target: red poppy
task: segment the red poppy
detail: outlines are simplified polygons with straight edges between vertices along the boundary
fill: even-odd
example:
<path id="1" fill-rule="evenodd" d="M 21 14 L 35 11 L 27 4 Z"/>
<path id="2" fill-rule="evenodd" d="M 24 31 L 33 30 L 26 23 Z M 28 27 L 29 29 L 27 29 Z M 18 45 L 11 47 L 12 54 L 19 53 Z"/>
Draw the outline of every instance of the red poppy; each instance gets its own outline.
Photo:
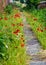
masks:
<path id="1" fill-rule="evenodd" d="M 12 33 L 15 33 L 13 34 L 19 35 L 17 34 L 21 31 L 18 29 Z"/>
<path id="2" fill-rule="evenodd" d="M 15 26 L 15 24 L 12 24 L 12 26 Z"/>
<path id="3" fill-rule="evenodd" d="M 14 18 L 18 18 L 16 17 L 20 18 L 20 15 L 19 14 L 15 14 Z"/>
<path id="4" fill-rule="evenodd" d="M 37 21 L 37 18 L 34 18 L 34 21 Z"/>
<path id="5" fill-rule="evenodd" d="M 1 20 L 2 20 L 1 16 L 0 19 Z"/>
<path id="6" fill-rule="evenodd" d="M 43 32 L 43 30 L 39 30 L 42 32 Z"/>
<path id="7" fill-rule="evenodd" d="M 42 32 L 44 31 L 39 28 L 36 29 L 40 32 Z"/>
<path id="8" fill-rule="evenodd" d="M 45 29 L 46 31 L 46 26 Z"/>
<path id="9" fill-rule="evenodd" d="M 20 23 L 19 26 L 23 26 L 23 23 Z"/>
<path id="10" fill-rule="evenodd" d="M 21 47 L 24 47 L 25 46 L 24 43 L 21 43 Z"/>
<path id="11" fill-rule="evenodd" d="M 40 31 L 40 28 L 37 28 L 38 31 Z"/>
<path id="12" fill-rule="evenodd" d="M 4 20 L 8 20 L 9 19 L 5 17 Z"/>
<path id="13" fill-rule="evenodd" d="M 24 40 L 23 36 L 22 38 L 21 36 L 21 40 Z"/>

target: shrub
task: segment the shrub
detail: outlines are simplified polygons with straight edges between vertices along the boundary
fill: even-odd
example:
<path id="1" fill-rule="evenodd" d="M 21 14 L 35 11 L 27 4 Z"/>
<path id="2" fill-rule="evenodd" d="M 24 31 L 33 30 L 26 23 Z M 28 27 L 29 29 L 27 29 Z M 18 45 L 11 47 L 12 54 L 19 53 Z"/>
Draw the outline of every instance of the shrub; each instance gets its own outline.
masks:
<path id="1" fill-rule="evenodd" d="M 8 5 L 4 8 L 4 11 L 9 14 L 11 14 L 12 9 L 12 5 L 10 4 Z"/>
<path id="2" fill-rule="evenodd" d="M 1 41 L 1 37 L 0 40 L 0 59 L 4 60 L 2 59 L 7 60 L 8 58 L 7 49 L 3 42 Z"/>
<path id="3" fill-rule="evenodd" d="M 38 3 L 39 3 L 40 0 L 27 0 L 26 2 L 29 8 L 30 6 L 30 8 L 33 7 L 34 8 L 35 7 L 36 8 Z"/>

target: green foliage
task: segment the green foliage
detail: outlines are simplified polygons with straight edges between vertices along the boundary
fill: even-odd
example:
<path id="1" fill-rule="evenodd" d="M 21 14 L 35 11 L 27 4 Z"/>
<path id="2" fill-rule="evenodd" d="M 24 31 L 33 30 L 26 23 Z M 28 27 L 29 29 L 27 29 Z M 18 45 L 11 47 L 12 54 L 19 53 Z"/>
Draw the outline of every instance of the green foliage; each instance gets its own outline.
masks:
<path id="1" fill-rule="evenodd" d="M 41 1 L 39 0 L 30 0 L 30 2 L 37 4 Z"/>
<path id="2" fill-rule="evenodd" d="M 4 60 L 2 59 L 7 60 L 8 59 L 7 50 L 6 46 L 4 45 L 3 41 L 0 40 L 0 61 L 1 59 Z"/>
<path id="3" fill-rule="evenodd" d="M 39 0 L 27 0 L 26 4 L 27 2 L 27 7 L 30 8 L 37 8 L 37 4 L 41 1 Z"/>
<path id="4" fill-rule="evenodd" d="M 6 6 L 4 10 L 6 13 L 11 14 L 12 10 L 12 5 L 10 4 Z"/>
<path id="5" fill-rule="evenodd" d="M 25 47 L 21 47 L 24 45 L 20 45 L 23 43 L 25 46 L 24 42 L 25 44 L 24 40 L 25 42 L 23 32 L 23 26 L 19 25 L 22 23 L 23 25 L 22 21 L 21 14 L 18 10 L 14 9 L 13 9 L 12 13 L 10 15 L 4 14 L 3 13 L 3 17 L 0 21 L 0 62 L 1 60 L 0 65 L 27 65 L 25 64 L 26 60 L 25 62 L 26 58 Z M 19 30 L 21 32 L 16 32 L 16 30 Z M 21 36 L 23 38 L 21 41 Z M 5 20 L 5 18 L 6 18 L 6 19 Z M 4 24 L 4 22 L 5 22 L 5 23 Z M 17 33 L 19 34 L 16 34 Z M 13 52 L 13 50 L 14 50 L 14 51 Z M 6 60 L 7 60 L 7 61 L 6 62 Z M 2 62 L 3 62 L 3 63 L 2 64 Z"/>

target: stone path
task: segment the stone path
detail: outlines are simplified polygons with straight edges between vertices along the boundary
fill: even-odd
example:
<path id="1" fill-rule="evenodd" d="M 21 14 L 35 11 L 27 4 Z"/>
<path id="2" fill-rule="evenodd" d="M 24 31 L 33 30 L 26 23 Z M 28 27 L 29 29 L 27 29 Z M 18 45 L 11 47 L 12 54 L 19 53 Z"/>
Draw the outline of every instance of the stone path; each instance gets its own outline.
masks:
<path id="1" fill-rule="evenodd" d="M 31 56 L 32 58 L 33 59 L 29 61 L 31 62 L 27 65 L 46 65 L 46 61 L 42 61 L 39 56 L 38 53 L 39 51 L 40 53 L 41 47 L 35 35 L 30 28 L 30 27 L 26 20 L 25 16 L 23 16 L 23 21 L 24 27 L 24 31 L 26 42 L 26 50 L 27 54 Z"/>

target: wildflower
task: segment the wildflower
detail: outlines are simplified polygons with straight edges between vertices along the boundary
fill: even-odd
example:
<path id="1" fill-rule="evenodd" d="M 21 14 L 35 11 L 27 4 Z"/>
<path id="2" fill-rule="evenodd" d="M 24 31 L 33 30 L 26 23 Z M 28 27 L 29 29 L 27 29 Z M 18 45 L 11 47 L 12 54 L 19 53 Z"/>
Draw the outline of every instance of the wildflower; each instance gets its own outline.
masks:
<path id="1" fill-rule="evenodd" d="M 46 31 L 46 26 L 45 29 Z"/>
<path id="2" fill-rule="evenodd" d="M 12 33 L 15 33 L 13 34 L 19 35 L 17 34 L 21 31 L 18 29 Z"/>
<path id="3" fill-rule="evenodd" d="M 25 46 L 24 43 L 21 43 L 21 47 L 24 47 Z"/>
<path id="4" fill-rule="evenodd" d="M 20 15 L 19 14 L 15 14 L 14 18 L 18 18 L 16 17 L 20 18 Z"/>
<path id="5" fill-rule="evenodd" d="M 15 24 L 12 24 L 12 26 L 15 26 Z"/>
<path id="6" fill-rule="evenodd" d="M 38 31 L 40 31 L 40 28 L 37 28 Z"/>
<path id="7" fill-rule="evenodd" d="M 34 18 L 34 21 L 37 21 L 37 18 Z"/>
<path id="8" fill-rule="evenodd" d="M 39 30 L 42 32 L 43 32 L 43 30 Z"/>
<path id="9" fill-rule="evenodd" d="M 39 28 L 36 29 L 40 32 L 43 32 L 43 30 Z"/>
<path id="10" fill-rule="evenodd" d="M 5 16 L 4 20 L 8 20 Z"/>
<path id="11" fill-rule="evenodd" d="M 23 26 L 23 23 L 20 23 L 19 26 Z"/>
<path id="12" fill-rule="evenodd" d="M 21 37 L 21 41 L 22 40 L 25 38 Z"/>

